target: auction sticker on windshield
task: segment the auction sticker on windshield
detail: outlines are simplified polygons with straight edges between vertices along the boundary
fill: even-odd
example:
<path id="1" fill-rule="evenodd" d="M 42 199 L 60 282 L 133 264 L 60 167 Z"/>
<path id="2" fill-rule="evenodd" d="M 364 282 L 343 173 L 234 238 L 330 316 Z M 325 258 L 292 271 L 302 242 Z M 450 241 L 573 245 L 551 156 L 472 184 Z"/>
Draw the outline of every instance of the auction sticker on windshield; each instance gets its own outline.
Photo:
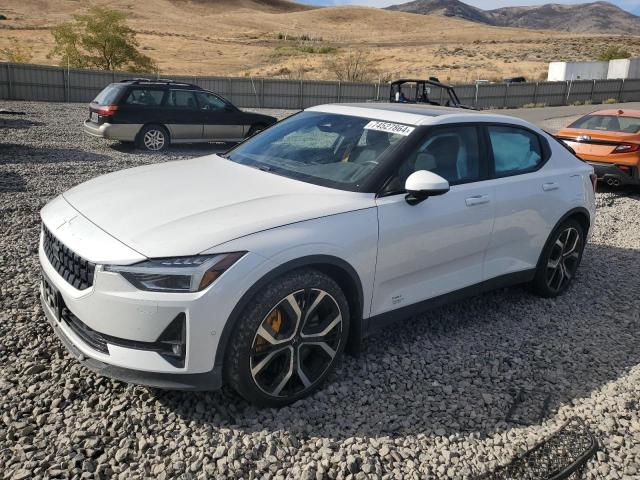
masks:
<path id="1" fill-rule="evenodd" d="M 410 135 L 414 131 L 415 127 L 412 127 L 400 124 L 380 121 L 370 121 L 364 128 L 366 129 L 379 131 L 406 136 Z"/>

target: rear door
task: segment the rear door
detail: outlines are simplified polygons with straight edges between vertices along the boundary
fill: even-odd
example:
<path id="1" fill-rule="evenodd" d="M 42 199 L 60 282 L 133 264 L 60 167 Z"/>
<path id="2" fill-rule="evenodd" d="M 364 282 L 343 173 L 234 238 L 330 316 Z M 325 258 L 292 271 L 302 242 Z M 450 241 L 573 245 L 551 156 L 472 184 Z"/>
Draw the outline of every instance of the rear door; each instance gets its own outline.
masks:
<path id="1" fill-rule="evenodd" d="M 163 116 L 164 123 L 170 131 L 171 141 L 197 141 L 203 138 L 204 115 L 198 105 L 196 95 L 196 91 L 183 89 L 172 89 L 168 89 Z"/>
<path id="2" fill-rule="evenodd" d="M 247 119 L 245 114 L 216 95 L 209 92 L 199 91 L 196 94 L 203 117 L 203 138 L 211 140 L 241 140 L 251 127 L 245 123 Z"/>
<path id="3" fill-rule="evenodd" d="M 379 246 L 371 314 L 376 315 L 442 295 L 481 282 L 484 277 L 483 268 L 484 256 L 491 237 L 494 213 L 494 193 L 492 185 L 487 180 L 487 160 L 480 128 L 471 124 L 432 128 L 419 146 L 400 167 L 388 188 L 400 192 L 377 199 L 379 222 Z M 416 170 L 428 170 L 438 174 L 450 182 L 450 191 L 442 195 L 431 197 L 416 205 L 410 205 L 405 201 L 404 183 L 407 177 Z"/>
<path id="4" fill-rule="evenodd" d="M 494 230 L 485 260 L 486 279 L 506 274 L 535 268 L 542 249 L 554 225 L 569 208 L 567 198 L 572 195 L 573 188 L 581 181 L 579 177 L 574 178 L 575 171 L 559 168 L 550 159 L 550 150 L 546 141 L 534 131 L 516 125 L 502 124 L 487 125 L 485 130 L 491 153 L 490 171 L 495 189 L 495 217 Z"/>
<path id="5" fill-rule="evenodd" d="M 118 123 L 124 123 L 134 125 L 140 128 L 146 123 L 154 122 L 161 114 L 163 109 L 162 104 L 164 100 L 166 89 L 141 87 L 134 86 L 129 88 L 118 105 L 117 116 Z"/>

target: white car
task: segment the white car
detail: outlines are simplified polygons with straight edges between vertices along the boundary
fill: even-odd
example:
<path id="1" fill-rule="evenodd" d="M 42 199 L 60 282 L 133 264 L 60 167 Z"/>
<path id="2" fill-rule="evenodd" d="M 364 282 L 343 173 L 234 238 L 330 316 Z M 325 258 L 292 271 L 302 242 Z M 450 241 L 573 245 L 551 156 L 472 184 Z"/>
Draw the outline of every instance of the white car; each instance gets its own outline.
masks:
<path id="1" fill-rule="evenodd" d="M 595 213 L 593 170 L 547 133 L 520 119 L 448 108 L 399 104 L 357 104 L 315 106 L 280 122 L 225 154 L 145 166 L 108 174 L 73 188 L 47 204 L 41 212 L 43 228 L 38 255 L 43 269 L 42 297 L 44 311 L 63 343 L 88 367 L 110 377 L 153 386 L 176 389 L 217 389 L 225 381 L 248 400 L 260 405 L 280 406 L 304 397 L 322 384 L 347 345 L 357 349 L 363 338 L 386 324 L 461 297 L 512 284 L 529 283 L 539 295 L 550 297 L 563 293 L 575 276 Z"/>

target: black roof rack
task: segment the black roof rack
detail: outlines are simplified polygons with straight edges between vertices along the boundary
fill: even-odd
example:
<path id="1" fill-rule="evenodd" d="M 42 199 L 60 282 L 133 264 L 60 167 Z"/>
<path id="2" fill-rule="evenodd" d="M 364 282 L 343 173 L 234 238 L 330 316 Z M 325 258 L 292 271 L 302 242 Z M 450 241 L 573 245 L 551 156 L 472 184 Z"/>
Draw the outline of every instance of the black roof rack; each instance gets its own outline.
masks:
<path id="1" fill-rule="evenodd" d="M 134 78 L 122 80 L 118 83 L 144 84 L 147 83 L 152 84 L 175 85 L 182 86 L 186 86 L 201 89 L 201 87 L 197 85 L 184 82 L 177 81 L 169 79 L 164 79 L 160 78 L 156 79 L 144 78 L 140 77 L 138 78 Z"/>

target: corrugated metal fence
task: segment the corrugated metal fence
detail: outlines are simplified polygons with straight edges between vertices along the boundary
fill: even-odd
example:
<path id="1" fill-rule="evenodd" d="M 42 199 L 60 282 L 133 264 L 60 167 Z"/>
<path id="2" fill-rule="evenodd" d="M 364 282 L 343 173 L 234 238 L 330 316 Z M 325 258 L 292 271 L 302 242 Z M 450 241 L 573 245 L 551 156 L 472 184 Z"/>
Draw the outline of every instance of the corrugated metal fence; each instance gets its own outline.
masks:
<path id="1" fill-rule="evenodd" d="M 206 89 L 217 92 L 238 106 L 252 108 L 300 109 L 324 103 L 387 100 L 389 95 L 388 84 L 350 83 L 330 81 L 290 80 L 241 77 L 218 77 L 162 76 L 169 79 L 197 84 Z M 640 101 L 640 79 L 622 80 L 587 80 L 568 82 L 548 82 L 509 84 L 457 85 L 456 91 L 462 103 L 482 109 L 491 108 L 515 108 L 530 104 L 536 104 L 550 106 L 589 102 L 600 103 L 608 99 L 614 99 L 618 102 Z M 0 99 L 70 102 L 90 102 L 107 84 L 136 76 L 130 73 L 72 69 L 58 67 L 24 64 L 0 63 Z M 445 92 L 434 87 L 431 91 L 431 98 L 445 100 Z"/>

